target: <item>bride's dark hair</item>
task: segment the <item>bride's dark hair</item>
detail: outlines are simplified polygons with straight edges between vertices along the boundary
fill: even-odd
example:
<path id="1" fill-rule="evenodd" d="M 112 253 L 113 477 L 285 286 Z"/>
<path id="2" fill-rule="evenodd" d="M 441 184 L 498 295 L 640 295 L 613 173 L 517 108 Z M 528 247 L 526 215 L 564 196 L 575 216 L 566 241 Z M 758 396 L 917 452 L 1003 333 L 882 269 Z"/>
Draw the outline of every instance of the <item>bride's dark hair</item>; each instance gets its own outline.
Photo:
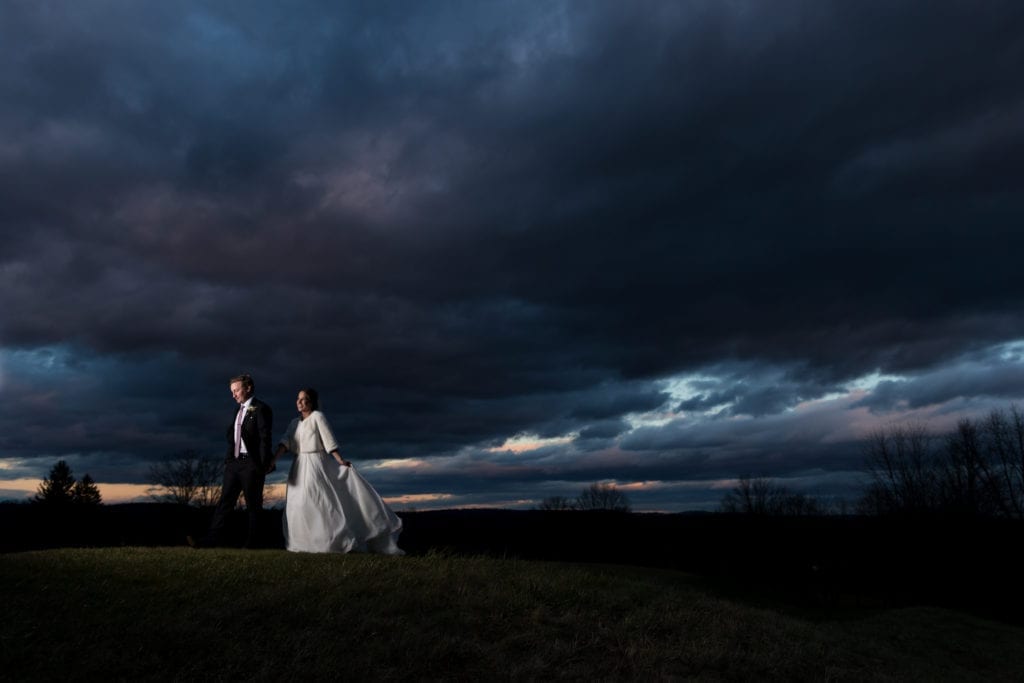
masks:
<path id="1" fill-rule="evenodd" d="M 299 391 L 306 393 L 308 398 L 310 402 L 310 410 L 319 410 L 319 398 L 318 393 L 315 389 L 311 388 L 303 388 Z"/>

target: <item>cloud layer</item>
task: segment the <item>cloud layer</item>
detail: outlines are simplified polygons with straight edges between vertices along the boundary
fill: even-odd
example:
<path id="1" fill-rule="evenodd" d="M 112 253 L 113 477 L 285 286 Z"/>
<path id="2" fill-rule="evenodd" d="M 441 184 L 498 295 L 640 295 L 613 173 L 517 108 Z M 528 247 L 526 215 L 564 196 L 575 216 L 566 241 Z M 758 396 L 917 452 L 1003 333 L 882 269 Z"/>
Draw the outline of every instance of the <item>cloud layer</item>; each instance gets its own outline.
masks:
<path id="1" fill-rule="evenodd" d="M 450 494 L 449 502 L 511 504 L 608 478 L 636 487 L 634 499 L 665 510 L 714 502 L 714 482 L 752 472 L 823 488 L 854 478 L 862 429 L 910 414 L 944 423 L 1024 396 L 1019 254 L 1024 253 L 1024 86 L 1024 7 L 1014 2 L 792 2 L 490 3 L 173 3 L 6 3 L 0 14 L 0 232 L 0 455 L 11 471 L 73 456 L 111 481 L 141 481 L 145 462 L 188 448 L 215 451 L 229 403 L 225 378 L 247 369 L 285 427 L 298 386 L 315 385 L 354 459 L 425 463 L 381 468 L 373 479 L 389 494 Z"/>

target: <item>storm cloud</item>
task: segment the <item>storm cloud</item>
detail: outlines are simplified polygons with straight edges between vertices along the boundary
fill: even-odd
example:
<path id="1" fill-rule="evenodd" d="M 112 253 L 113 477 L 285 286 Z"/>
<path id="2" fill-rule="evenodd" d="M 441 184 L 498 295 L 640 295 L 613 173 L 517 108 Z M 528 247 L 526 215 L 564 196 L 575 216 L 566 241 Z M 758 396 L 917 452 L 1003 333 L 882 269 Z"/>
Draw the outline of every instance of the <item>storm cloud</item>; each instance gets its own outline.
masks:
<path id="1" fill-rule="evenodd" d="M 906 418 L 929 420 L 936 429 L 1024 397 L 1021 254 L 1024 250 L 1024 7 L 1015 2 L 552 2 L 326 3 L 7 2 L 0 12 L 0 334 L 0 460 L 9 479 L 39 476 L 60 456 L 105 482 L 143 482 L 146 463 L 191 448 L 214 454 L 232 408 L 226 378 L 248 370 L 283 431 L 299 386 L 314 385 L 351 458 L 368 463 L 386 495 L 436 494 L 446 504 L 524 505 L 604 479 L 630 486 L 637 508 L 672 509 L 713 505 L 724 481 L 749 473 L 784 478 L 807 489 L 854 492 L 861 437 L 878 424 Z"/>

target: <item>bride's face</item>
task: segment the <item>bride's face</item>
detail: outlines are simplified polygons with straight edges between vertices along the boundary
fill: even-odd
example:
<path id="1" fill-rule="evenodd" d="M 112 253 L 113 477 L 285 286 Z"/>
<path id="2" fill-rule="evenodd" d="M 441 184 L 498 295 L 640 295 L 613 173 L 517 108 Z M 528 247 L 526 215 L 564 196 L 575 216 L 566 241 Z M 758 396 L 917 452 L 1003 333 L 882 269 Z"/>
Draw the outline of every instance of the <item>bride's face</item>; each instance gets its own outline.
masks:
<path id="1" fill-rule="evenodd" d="M 311 402 L 306 392 L 300 391 L 297 397 L 296 406 L 298 411 L 303 414 L 307 414 L 312 411 Z"/>

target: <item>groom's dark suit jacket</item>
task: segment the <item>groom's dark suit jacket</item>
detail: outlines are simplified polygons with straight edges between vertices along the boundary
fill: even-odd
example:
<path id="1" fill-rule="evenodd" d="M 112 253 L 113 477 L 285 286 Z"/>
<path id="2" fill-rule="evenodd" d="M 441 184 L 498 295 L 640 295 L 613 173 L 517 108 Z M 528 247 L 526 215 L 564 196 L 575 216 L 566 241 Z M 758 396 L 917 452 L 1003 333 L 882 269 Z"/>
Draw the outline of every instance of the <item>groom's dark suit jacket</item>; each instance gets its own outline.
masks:
<path id="1" fill-rule="evenodd" d="M 271 462 L 272 454 L 272 410 L 267 404 L 257 399 L 253 398 L 247 410 L 240 429 L 242 439 L 245 444 L 248 455 L 262 471 Z M 227 431 L 227 442 L 226 459 L 227 463 L 234 460 L 234 425 L 237 414 L 237 410 L 232 415 Z"/>

